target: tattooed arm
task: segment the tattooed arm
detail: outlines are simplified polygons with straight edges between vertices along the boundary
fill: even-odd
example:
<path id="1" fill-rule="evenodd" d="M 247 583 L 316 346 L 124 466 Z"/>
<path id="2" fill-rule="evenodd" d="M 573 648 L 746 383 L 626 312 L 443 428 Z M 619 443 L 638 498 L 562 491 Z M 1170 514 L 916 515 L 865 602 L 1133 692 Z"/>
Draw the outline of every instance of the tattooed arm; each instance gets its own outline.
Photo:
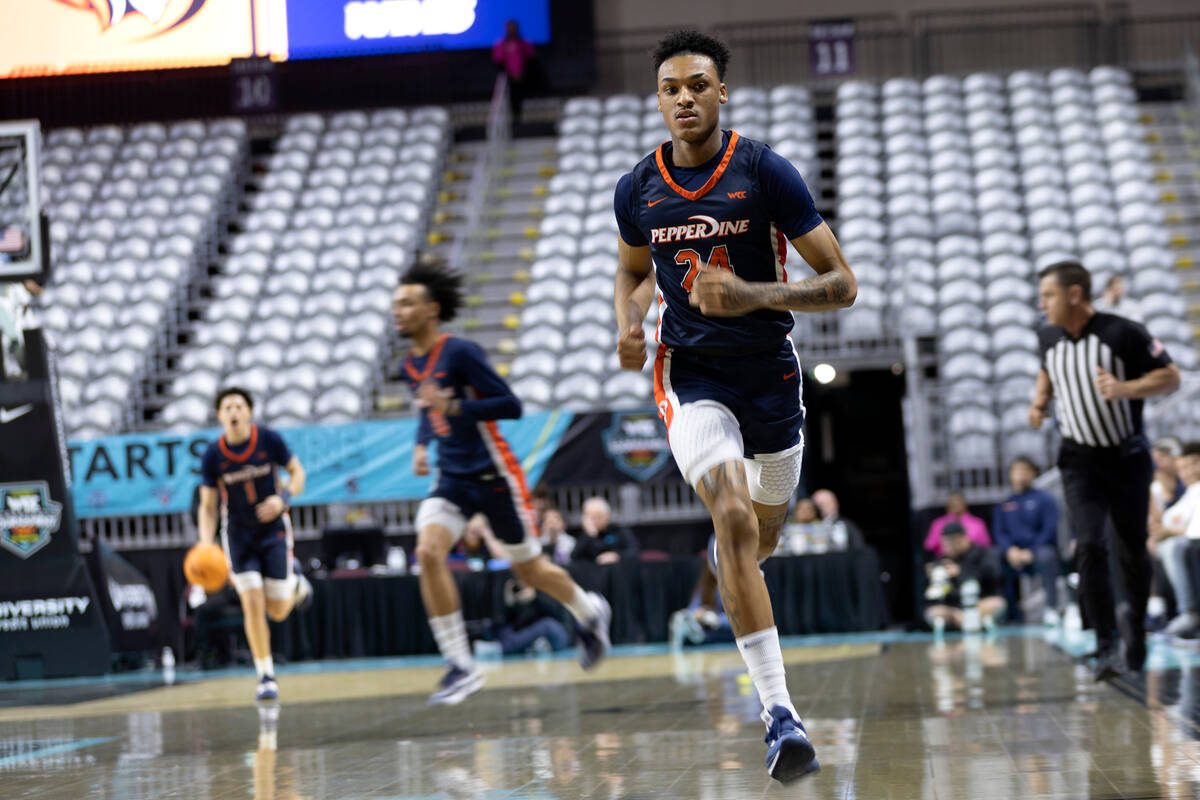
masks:
<path id="1" fill-rule="evenodd" d="M 762 282 L 746 282 L 727 270 L 706 268 L 694 282 L 690 303 L 708 316 L 737 316 L 760 309 L 803 311 L 821 311 L 849 307 L 858 293 L 856 280 L 835 237 L 825 222 L 791 242 L 817 274 L 796 283 Z"/>

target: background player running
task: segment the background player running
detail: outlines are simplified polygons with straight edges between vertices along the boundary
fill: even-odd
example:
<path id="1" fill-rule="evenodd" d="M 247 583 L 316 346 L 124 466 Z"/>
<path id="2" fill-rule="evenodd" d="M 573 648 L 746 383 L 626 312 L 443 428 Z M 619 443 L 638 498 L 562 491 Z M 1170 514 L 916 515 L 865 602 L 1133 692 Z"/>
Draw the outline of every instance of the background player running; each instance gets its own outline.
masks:
<path id="1" fill-rule="evenodd" d="M 472 514 L 484 513 L 503 546 L 516 577 L 526 585 L 542 591 L 567 606 L 578 622 L 581 663 L 585 669 L 595 666 L 609 651 L 610 606 L 602 596 L 582 590 L 563 569 L 542 556 L 529 494 L 521 466 L 499 432 L 495 420 L 520 417 L 521 403 L 488 363 L 478 344 L 440 332 L 440 322 L 453 320 L 461 301 L 461 277 L 438 265 L 417 265 L 408 270 L 394 294 L 393 313 L 397 329 L 414 342 L 403 368 L 421 410 L 412 467 L 417 475 L 429 475 L 428 445 L 436 439 L 438 448 L 438 477 L 432 493 L 419 507 L 416 521 L 421 594 L 439 650 L 449 666 L 430 702 L 456 704 L 482 687 L 483 677 L 472 658 L 462 616 L 460 595 L 445 561 Z"/>
<path id="2" fill-rule="evenodd" d="M 216 537 L 218 521 L 218 493 L 220 498 L 221 544 L 231 564 L 231 581 L 239 595 L 243 611 L 245 632 L 259 678 L 255 700 L 266 701 L 278 699 L 278 688 L 275 682 L 267 617 L 277 622 L 286 619 L 296 603 L 303 603 L 311 596 L 311 585 L 293 567 L 293 536 L 287 509 L 292 498 L 304 490 L 305 472 L 300 462 L 274 430 L 252 423 L 253 403 L 249 392 L 232 386 L 219 392 L 215 401 L 217 417 L 225 432 L 207 449 L 202 458 L 198 534 L 201 542 L 212 543 Z M 279 466 L 288 472 L 287 487 L 279 489 Z"/>
<path id="3" fill-rule="evenodd" d="M 785 782 L 820 768 L 814 750 L 790 700 L 770 599 L 757 562 L 773 553 L 801 470 L 804 416 L 798 360 L 788 334 L 793 325 L 792 310 L 821 311 L 849 306 L 856 296 L 856 281 L 834 236 L 815 209 L 810 194 L 794 166 L 762 144 L 719 128 L 719 106 L 728 99 L 723 79 L 729 52 L 721 42 L 696 32 L 680 30 L 665 37 L 654 52 L 659 107 L 672 138 L 618 181 L 614 203 L 620 234 L 615 300 L 621 366 L 640 371 L 647 355 L 641 324 L 652 295 L 651 270 L 657 278 L 660 317 L 654 393 L 678 467 L 712 513 L 715 532 L 714 565 L 731 627 L 763 705 L 768 734 L 767 766 L 771 776 Z M 793 284 L 786 283 L 787 239 L 818 274 Z"/>

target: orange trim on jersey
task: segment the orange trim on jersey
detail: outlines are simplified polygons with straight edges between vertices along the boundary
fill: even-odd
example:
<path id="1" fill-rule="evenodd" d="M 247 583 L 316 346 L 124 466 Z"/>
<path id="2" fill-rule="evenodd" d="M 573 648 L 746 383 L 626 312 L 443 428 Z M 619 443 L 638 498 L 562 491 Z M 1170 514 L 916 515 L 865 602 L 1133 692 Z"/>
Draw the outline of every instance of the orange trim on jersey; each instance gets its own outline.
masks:
<path id="1" fill-rule="evenodd" d="M 654 366 L 653 379 L 654 396 L 659 415 L 663 420 L 669 431 L 673 418 L 673 411 L 664 387 L 663 375 L 665 356 L 668 348 L 661 343 L 657 350 Z"/>
<path id="2" fill-rule="evenodd" d="M 693 201 L 702 197 L 706 194 L 715 186 L 722 176 L 732 158 L 739 136 L 736 131 L 731 131 L 729 141 L 724 155 L 711 176 L 700 189 L 694 191 L 686 190 L 675 182 L 668 171 L 664 159 L 665 142 L 656 151 L 656 162 L 661 175 L 668 186 L 678 194 L 688 200 Z"/>
<path id="3" fill-rule="evenodd" d="M 240 455 L 233 453 L 226 444 L 224 434 L 218 439 L 218 447 L 227 458 L 237 463 L 243 463 L 249 459 L 256 450 L 258 437 L 258 430 L 257 425 L 252 425 L 247 447 L 244 453 Z"/>
<path id="4" fill-rule="evenodd" d="M 503 462 L 503 467 L 516 482 L 519 492 L 519 503 L 525 517 L 525 523 L 535 537 L 539 534 L 531 497 L 522 468 L 505 439 L 499 431 L 496 421 L 491 420 L 484 423 L 486 429 L 493 443 Z"/>
<path id="5" fill-rule="evenodd" d="M 406 358 L 404 363 L 405 369 L 409 375 L 415 382 L 420 383 L 428 379 L 433 372 L 438 360 L 440 353 L 445 342 L 450 338 L 450 334 L 444 333 L 438 339 L 429 352 L 424 369 L 418 372 L 413 365 L 411 352 Z"/>

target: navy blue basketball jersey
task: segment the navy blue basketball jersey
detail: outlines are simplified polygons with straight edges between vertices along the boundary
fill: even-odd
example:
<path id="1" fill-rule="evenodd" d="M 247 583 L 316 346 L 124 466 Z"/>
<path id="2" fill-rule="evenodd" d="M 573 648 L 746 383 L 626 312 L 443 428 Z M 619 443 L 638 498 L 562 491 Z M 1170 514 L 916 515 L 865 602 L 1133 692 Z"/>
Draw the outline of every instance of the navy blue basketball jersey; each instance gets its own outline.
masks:
<path id="1" fill-rule="evenodd" d="M 482 347 L 468 340 L 443 334 L 425 356 L 409 354 L 404 361 L 404 375 L 415 397 L 419 386 L 426 381 L 433 381 L 443 389 L 449 388 L 461 404 L 461 413 L 449 416 L 423 408 L 420 412 L 417 443 L 426 446 L 436 438 L 438 444 L 437 465 L 439 470 L 449 475 L 472 476 L 488 473 L 523 479 L 519 464 L 498 429 L 495 420 L 520 417 L 521 403 L 504 380 L 489 365 Z"/>
<path id="2" fill-rule="evenodd" d="M 225 518 L 229 528 L 255 531 L 261 528 L 274 526 L 277 521 L 263 525 L 256 517 L 255 508 L 258 503 L 270 496 L 279 493 L 278 468 L 288 464 L 292 457 L 291 451 L 277 432 L 265 426 L 252 425 L 250 437 L 238 445 L 227 444 L 223 435 L 205 451 L 201 464 L 202 485 L 219 490 Z"/>
<path id="3" fill-rule="evenodd" d="M 793 166 L 763 144 L 725 130 L 723 148 L 710 162 L 691 169 L 672 164 L 672 143 L 666 142 L 619 180 L 613 204 L 622 238 L 629 246 L 650 246 L 658 288 L 659 318 L 658 341 L 670 347 L 752 351 L 776 349 L 794 325 L 791 312 L 761 309 L 739 317 L 723 318 L 707 317 L 688 303 L 692 283 L 704 266 L 729 269 L 744 280 L 758 282 L 786 282 L 787 242 L 810 231 L 822 222 L 805 184 Z"/>

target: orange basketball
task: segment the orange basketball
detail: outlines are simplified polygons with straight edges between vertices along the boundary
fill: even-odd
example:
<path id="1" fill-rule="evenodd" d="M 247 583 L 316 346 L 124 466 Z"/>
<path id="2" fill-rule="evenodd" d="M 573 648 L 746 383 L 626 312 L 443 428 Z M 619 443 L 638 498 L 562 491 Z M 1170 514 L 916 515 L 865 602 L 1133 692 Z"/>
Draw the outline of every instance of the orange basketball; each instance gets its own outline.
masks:
<path id="1" fill-rule="evenodd" d="M 224 551 L 215 544 L 197 543 L 189 549 L 184 562 L 184 572 L 189 582 L 201 586 L 206 593 L 214 593 L 225 587 L 229 574 L 229 567 Z"/>

